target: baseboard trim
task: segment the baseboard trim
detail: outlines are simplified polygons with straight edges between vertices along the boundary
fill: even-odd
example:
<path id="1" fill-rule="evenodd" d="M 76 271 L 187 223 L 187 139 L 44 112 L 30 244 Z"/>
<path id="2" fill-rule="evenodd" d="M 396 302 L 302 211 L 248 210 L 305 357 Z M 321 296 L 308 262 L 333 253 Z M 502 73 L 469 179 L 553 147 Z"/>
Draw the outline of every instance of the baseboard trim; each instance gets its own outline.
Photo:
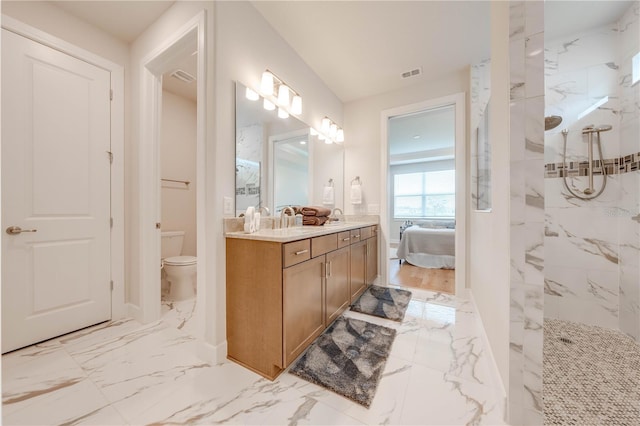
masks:
<path id="1" fill-rule="evenodd" d="M 137 306 L 130 303 L 126 303 L 126 308 L 127 316 L 134 319 L 139 322 L 144 323 L 143 321 L 143 317 L 142 310 Z"/>
<path id="2" fill-rule="evenodd" d="M 201 340 L 197 348 L 197 356 L 207 362 L 211 363 L 212 365 L 219 364 L 226 361 L 227 355 L 227 340 L 217 345 L 211 344 Z"/>

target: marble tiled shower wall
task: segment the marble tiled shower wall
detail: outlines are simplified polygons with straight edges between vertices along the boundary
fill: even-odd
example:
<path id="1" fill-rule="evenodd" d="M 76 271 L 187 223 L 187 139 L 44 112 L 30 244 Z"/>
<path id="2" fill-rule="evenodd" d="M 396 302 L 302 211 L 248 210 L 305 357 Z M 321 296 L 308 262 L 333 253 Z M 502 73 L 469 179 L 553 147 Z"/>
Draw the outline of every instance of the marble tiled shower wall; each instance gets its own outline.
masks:
<path id="1" fill-rule="evenodd" d="M 547 42 L 545 47 L 546 115 L 560 115 L 564 120 L 558 128 L 546 132 L 544 153 L 547 175 L 544 185 L 545 195 L 545 295 L 544 316 L 623 330 L 638 340 L 640 336 L 640 292 L 638 196 L 640 177 L 635 160 L 640 149 L 639 116 L 639 100 L 640 85 L 631 86 L 631 57 L 639 51 L 638 2 L 635 2 L 618 22 Z M 561 130 L 568 129 L 566 162 L 586 162 L 588 149 L 580 129 L 589 124 L 610 124 L 614 129 L 601 134 L 604 160 L 616 165 L 607 169 L 611 174 L 604 192 L 594 200 L 584 201 L 572 196 L 566 188 L 557 170 L 562 162 L 563 140 Z M 567 182 L 574 192 L 587 188 L 587 176 L 573 176 L 575 171 L 570 170 Z M 580 119 L 581 112 L 605 97 L 609 98 L 599 108 Z M 596 176 L 594 187 L 600 189 L 602 177 Z"/>
<path id="2" fill-rule="evenodd" d="M 542 390 L 543 298 L 545 260 L 544 239 L 544 82 L 543 74 L 544 60 L 544 3 L 540 1 L 510 1 L 510 75 L 511 97 L 510 124 L 510 157 L 511 191 L 510 198 L 511 232 L 510 325 L 509 420 L 510 424 L 543 424 Z"/>

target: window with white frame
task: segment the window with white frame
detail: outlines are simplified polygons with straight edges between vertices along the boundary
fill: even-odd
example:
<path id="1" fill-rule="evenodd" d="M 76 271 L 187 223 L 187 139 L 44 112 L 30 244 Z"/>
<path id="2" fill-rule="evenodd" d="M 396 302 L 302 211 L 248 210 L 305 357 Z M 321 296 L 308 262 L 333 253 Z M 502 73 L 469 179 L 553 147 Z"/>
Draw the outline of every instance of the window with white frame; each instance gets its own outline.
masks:
<path id="1" fill-rule="evenodd" d="M 455 218 L 455 170 L 432 171 L 401 173 L 394 174 L 394 190 L 393 211 L 394 219 L 415 218 Z"/>

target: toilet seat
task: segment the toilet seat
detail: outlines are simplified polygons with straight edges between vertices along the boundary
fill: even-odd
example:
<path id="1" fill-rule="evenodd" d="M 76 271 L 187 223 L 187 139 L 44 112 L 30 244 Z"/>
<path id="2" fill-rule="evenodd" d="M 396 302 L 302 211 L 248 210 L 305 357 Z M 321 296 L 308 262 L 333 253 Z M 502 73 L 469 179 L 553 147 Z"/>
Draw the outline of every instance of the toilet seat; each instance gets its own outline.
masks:
<path id="1" fill-rule="evenodd" d="M 197 263 L 197 257 L 193 256 L 174 256 L 172 257 L 168 257 L 163 260 L 164 265 L 182 266 L 193 265 Z"/>

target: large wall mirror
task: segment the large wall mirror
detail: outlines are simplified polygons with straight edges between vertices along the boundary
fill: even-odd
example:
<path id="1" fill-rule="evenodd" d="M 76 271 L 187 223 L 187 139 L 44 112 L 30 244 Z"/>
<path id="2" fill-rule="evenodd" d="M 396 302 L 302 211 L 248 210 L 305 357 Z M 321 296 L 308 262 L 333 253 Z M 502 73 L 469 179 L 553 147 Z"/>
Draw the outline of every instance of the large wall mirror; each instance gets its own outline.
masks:
<path id="1" fill-rule="evenodd" d="M 236 175 L 235 184 L 236 217 L 246 211 L 247 207 L 267 207 L 272 215 L 278 214 L 284 206 L 322 205 L 331 209 L 335 207 L 343 209 L 343 186 L 344 154 L 342 144 L 327 144 L 310 134 L 310 127 L 293 116 L 286 118 L 279 118 L 276 110 L 266 110 L 263 106 L 263 99 L 249 100 L 246 96 L 246 85 L 236 82 Z"/>

